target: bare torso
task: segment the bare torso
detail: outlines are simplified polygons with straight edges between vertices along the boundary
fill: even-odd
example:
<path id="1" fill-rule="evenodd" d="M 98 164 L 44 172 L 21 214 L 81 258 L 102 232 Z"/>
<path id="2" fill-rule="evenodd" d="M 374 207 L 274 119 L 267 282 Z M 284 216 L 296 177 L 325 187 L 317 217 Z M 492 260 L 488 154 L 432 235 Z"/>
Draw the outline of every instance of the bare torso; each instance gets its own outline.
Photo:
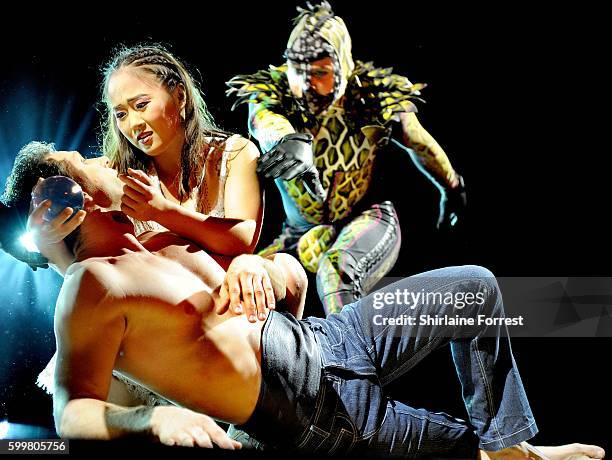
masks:
<path id="1" fill-rule="evenodd" d="M 244 423 L 253 411 L 258 398 L 261 379 L 260 366 L 260 339 L 263 322 L 249 323 L 244 315 L 237 316 L 229 312 L 219 316 L 214 309 L 215 289 L 222 283 L 225 272 L 208 254 L 188 242 L 171 233 L 145 233 L 138 239 L 148 251 L 125 254 L 119 257 L 90 259 L 81 263 L 102 273 L 103 283 L 113 286 L 112 308 L 125 318 L 125 329 L 115 366 L 116 370 L 151 390 L 180 405 L 229 422 Z"/>

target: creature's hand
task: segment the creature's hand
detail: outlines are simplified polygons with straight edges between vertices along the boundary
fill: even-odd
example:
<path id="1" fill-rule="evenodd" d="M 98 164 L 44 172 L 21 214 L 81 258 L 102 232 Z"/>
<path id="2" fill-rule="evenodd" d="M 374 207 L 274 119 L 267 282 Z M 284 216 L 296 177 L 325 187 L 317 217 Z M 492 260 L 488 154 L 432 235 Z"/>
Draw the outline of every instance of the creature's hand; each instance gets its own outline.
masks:
<path id="1" fill-rule="evenodd" d="M 324 201 L 326 196 L 325 192 L 319 178 L 318 172 L 313 162 L 312 141 L 312 135 L 305 133 L 293 133 L 284 136 L 273 148 L 264 155 L 260 157 L 257 169 L 258 173 L 263 173 L 266 178 L 289 180 L 296 178 L 301 179 L 310 194 L 319 201 Z"/>
<path id="2" fill-rule="evenodd" d="M 446 189 L 441 198 L 440 203 L 440 209 L 439 218 L 437 224 L 437 229 L 449 229 L 455 226 L 460 216 L 464 213 L 467 203 L 466 194 L 463 177 L 458 175 L 459 184 L 454 188 L 450 189 Z"/>
<path id="3" fill-rule="evenodd" d="M 121 210 L 128 216 L 141 221 L 155 221 L 159 218 L 159 214 L 164 212 L 171 207 L 171 202 L 165 198 L 149 176 L 142 171 L 138 170 L 134 170 L 130 168 L 127 175 L 121 173 L 118 178 L 124 183 Z"/>
<path id="4" fill-rule="evenodd" d="M 213 443 L 224 449 L 235 450 L 243 447 L 240 443 L 229 438 L 224 430 L 220 428 L 214 420 L 206 415 L 200 414 L 184 408 L 165 406 L 155 407 L 151 420 L 152 433 L 165 445 L 178 445 L 188 447 L 198 446 L 212 449 Z"/>
<path id="5" fill-rule="evenodd" d="M 270 276 L 265 266 L 265 259 L 254 255 L 242 255 L 235 258 L 227 269 L 226 275 L 220 290 L 217 308 L 217 314 L 223 314 L 229 308 L 238 315 L 243 313 L 242 304 L 245 308 L 245 313 L 249 321 L 265 320 L 269 309 L 274 309 L 276 301 L 274 290 Z"/>

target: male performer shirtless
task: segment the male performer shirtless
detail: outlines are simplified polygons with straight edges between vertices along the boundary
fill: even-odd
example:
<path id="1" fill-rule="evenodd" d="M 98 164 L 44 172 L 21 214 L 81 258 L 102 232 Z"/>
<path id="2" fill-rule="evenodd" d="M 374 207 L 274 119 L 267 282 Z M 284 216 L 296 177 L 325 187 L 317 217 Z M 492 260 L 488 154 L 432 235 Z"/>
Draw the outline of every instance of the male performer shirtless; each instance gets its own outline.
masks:
<path id="1" fill-rule="evenodd" d="M 499 328 L 450 329 L 442 326 L 404 328 L 378 325 L 371 317 L 381 311 L 374 306 L 375 293 L 328 319 L 312 318 L 299 322 L 292 316 L 271 311 L 265 322 L 251 322 L 228 307 L 227 290 L 235 303 L 234 287 L 240 288 L 243 300 L 250 296 L 245 279 L 270 277 L 278 301 L 286 288 L 303 299 L 298 286 L 303 275 L 296 260 L 280 255 L 272 263 L 257 256 L 240 256 L 231 263 L 226 274 L 207 253 L 170 233 L 148 233 L 137 239 L 128 220 L 113 208 L 113 173 L 100 164 L 84 165 L 78 152 L 50 152 L 41 161 L 62 166 L 56 171 L 72 175 L 92 198 L 88 200 L 88 215 L 73 246 L 77 262 L 69 268 L 57 305 L 55 323 L 58 351 L 54 408 L 57 429 L 62 437 L 109 439 L 131 433 L 149 433 L 168 444 L 211 445 L 211 440 L 225 448 L 237 448 L 208 416 L 239 424 L 267 444 L 336 454 L 360 448 L 374 454 L 409 455 L 425 454 L 517 458 L 539 458 L 525 442 L 538 432 L 508 342 Z M 434 348 L 450 341 L 471 424 L 440 413 L 416 410 L 384 394 L 383 387 L 406 372 Z M 387 290 L 464 292 L 481 293 L 485 301 L 452 312 L 465 317 L 504 317 L 501 297 L 495 280 L 486 269 L 471 266 L 442 269 L 402 280 Z M 183 407 L 127 408 L 107 402 L 113 368 Z M 582 453 L 601 459 L 605 452 L 596 446 L 572 445 L 543 449 L 550 458 L 563 458 Z M 397 302 L 384 308 L 388 318 L 425 313 L 442 314 L 440 305 L 408 305 Z M 30 190 L 34 183 L 18 183 L 10 178 L 5 197 L 27 196 L 15 189 Z M 35 160 L 18 157 L 15 168 L 36 170 Z"/>

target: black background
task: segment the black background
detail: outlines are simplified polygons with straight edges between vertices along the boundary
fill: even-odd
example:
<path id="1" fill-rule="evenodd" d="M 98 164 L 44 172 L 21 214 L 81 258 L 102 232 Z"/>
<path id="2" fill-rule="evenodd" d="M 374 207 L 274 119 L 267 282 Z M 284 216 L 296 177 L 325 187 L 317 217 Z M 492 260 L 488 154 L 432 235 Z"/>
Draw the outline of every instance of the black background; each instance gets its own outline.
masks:
<path id="1" fill-rule="evenodd" d="M 609 276 L 609 149 L 604 139 L 609 119 L 605 110 L 606 85 L 598 85 L 606 58 L 601 13 L 582 3 L 580 11 L 552 10 L 538 11 L 517 2 L 496 8 L 464 5 L 452 10 L 397 1 L 335 2 L 334 11 L 345 19 L 353 38 L 353 57 L 392 67 L 415 82 L 426 82 L 419 118 L 445 149 L 456 169 L 465 177 L 470 207 L 462 226 L 451 235 L 435 231 L 439 193 L 400 150 L 392 146 L 379 154 L 374 186 L 378 196 L 394 200 L 402 223 L 403 241 L 400 259 L 390 275 L 401 276 L 445 265 L 470 263 L 488 266 L 497 276 Z M 123 5 L 115 11 L 101 4 L 91 13 L 34 10 L 10 15 L 5 20 L 13 26 L 1 30 L 2 68 L 0 75 L 0 164 L 8 165 L 22 144 L 55 133 L 68 100 L 72 100 L 65 143 L 98 101 L 99 67 L 117 44 L 152 40 L 162 42 L 199 72 L 208 105 L 222 128 L 247 135 L 245 107 L 231 113 L 223 82 L 237 73 L 249 73 L 273 63 L 280 64 L 296 3 L 252 2 L 219 2 L 194 11 L 177 5 Z M 512 345 L 540 430 L 538 444 L 577 442 L 594 443 L 607 447 L 609 439 L 609 388 L 610 338 L 520 339 Z M 51 400 L 32 384 L 53 351 L 52 315 L 36 316 L 37 308 L 16 298 L 1 307 L 0 339 L 2 345 L 0 413 L 13 422 L 51 426 Z M 440 351 L 419 366 L 403 384 L 410 386 L 414 405 L 465 415 L 449 353 Z M 283 215 L 276 189 L 269 186 L 262 244 L 277 235 Z M 98 115 L 94 114 L 79 151 L 95 152 Z M 0 279 L 5 300 L 15 287 Z M 8 267 L 18 263 L 4 257 L 0 261 Z M 322 314 L 311 302 L 309 314 Z"/>

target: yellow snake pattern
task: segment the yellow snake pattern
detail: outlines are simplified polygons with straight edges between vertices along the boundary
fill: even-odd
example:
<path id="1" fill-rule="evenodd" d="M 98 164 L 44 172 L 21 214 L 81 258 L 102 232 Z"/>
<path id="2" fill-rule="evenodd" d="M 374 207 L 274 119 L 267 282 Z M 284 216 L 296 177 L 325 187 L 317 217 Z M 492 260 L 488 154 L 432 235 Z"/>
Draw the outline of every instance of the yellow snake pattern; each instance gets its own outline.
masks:
<path id="1" fill-rule="evenodd" d="M 307 232 L 299 239 L 297 247 L 297 254 L 304 268 L 313 273 L 316 273 L 322 256 L 334 242 L 336 235 L 336 231 L 332 225 L 319 225 L 314 227 Z"/>
<path id="2" fill-rule="evenodd" d="M 328 198 L 325 203 L 320 203 L 313 199 L 299 180 L 284 181 L 283 185 L 289 195 L 297 204 L 301 214 L 308 222 L 315 224 L 330 223 L 347 217 L 351 212 L 355 204 L 361 200 L 368 190 L 371 181 L 373 165 L 377 144 L 370 142 L 377 131 L 386 132 L 385 128 L 381 127 L 377 130 L 370 130 L 367 137 L 361 130 L 351 135 L 343 118 L 344 110 L 338 107 L 332 107 L 326 114 L 322 121 L 319 131 L 315 134 L 314 149 L 315 164 L 320 173 L 321 182 L 327 193 Z"/>

